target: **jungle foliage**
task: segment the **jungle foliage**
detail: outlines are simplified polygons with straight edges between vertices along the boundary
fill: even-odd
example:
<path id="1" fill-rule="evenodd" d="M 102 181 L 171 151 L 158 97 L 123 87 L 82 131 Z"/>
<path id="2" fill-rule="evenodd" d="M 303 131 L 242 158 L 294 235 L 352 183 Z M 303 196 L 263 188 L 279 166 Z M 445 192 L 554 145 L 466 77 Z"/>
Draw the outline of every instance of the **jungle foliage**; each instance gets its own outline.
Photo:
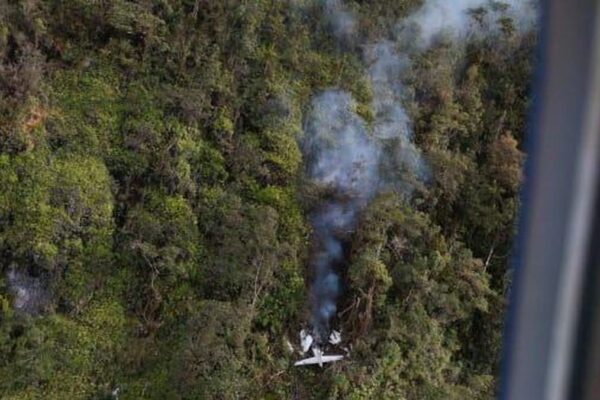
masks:
<path id="1" fill-rule="evenodd" d="M 322 370 L 292 368 L 297 355 L 290 353 L 284 340 L 296 342 L 297 332 L 307 319 L 307 287 L 310 229 L 306 215 L 315 194 L 306 192 L 298 140 L 311 95 L 334 86 L 350 92 L 368 120 L 370 95 L 359 48 L 341 48 L 322 19 L 321 1 L 91 0 L 0 0 L 0 396 L 4 399 L 112 399 L 117 388 L 119 399 L 236 399 L 240 398 L 423 399 L 490 398 L 495 394 L 506 292 L 511 284 L 507 269 L 524 157 L 522 147 L 535 36 L 506 29 L 492 38 L 473 38 L 462 47 L 442 41 L 417 57 L 404 81 L 414 94 L 407 105 L 414 122 L 414 138 L 430 168 L 430 179 L 408 199 L 392 192 L 381 194 L 364 211 L 350 241 L 340 324 L 352 350 L 350 359 Z M 365 37 L 385 37 L 398 21 L 421 3 L 417 0 L 349 1 Z M 27 307 L 19 307 L 17 281 L 30 292 Z"/>

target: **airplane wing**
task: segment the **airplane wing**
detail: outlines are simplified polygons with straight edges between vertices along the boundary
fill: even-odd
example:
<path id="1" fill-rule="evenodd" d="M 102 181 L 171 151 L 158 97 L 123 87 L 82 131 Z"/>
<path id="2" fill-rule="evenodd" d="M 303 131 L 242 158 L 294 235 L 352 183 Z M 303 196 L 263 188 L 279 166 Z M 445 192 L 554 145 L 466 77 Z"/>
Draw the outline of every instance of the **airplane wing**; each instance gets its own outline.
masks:
<path id="1" fill-rule="evenodd" d="M 309 365 L 316 364 L 320 364 L 338 361 L 344 358 L 344 356 L 342 355 L 324 355 L 320 357 L 312 357 L 297 361 L 294 365 L 297 366 Z"/>

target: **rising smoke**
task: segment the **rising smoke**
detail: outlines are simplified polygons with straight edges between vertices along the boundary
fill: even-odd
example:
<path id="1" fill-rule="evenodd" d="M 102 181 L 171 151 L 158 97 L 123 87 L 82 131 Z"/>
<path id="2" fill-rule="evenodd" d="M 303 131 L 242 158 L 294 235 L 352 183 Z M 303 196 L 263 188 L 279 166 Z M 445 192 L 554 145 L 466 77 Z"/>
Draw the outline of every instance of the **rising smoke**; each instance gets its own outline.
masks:
<path id="1" fill-rule="evenodd" d="M 337 39 L 344 44 L 353 40 L 357 30 L 356 20 L 351 11 L 347 10 L 341 0 L 325 0 L 324 5 L 325 16 L 330 25 L 331 30 Z"/>
<path id="2" fill-rule="evenodd" d="M 529 0 L 426 0 L 418 10 L 399 23 L 400 35 L 410 35 L 416 45 L 422 50 L 429 48 L 438 39 L 442 37 L 447 40 L 458 41 L 463 41 L 470 36 L 479 36 L 497 33 L 497 22 L 504 16 L 511 18 L 517 31 L 526 31 L 533 27 L 537 19 L 537 2 Z M 481 11 L 479 24 L 472 16 L 475 10 Z"/>
<path id="3" fill-rule="evenodd" d="M 16 311 L 23 314 L 36 315 L 40 313 L 50 305 L 50 297 L 47 286 L 41 277 L 34 277 L 25 272 L 18 270 L 14 265 L 6 272 L 6 281 L 13 298 L 13 306 Z"/>
<path id="4" fill-rule="evenodd" d="M 312 261 L 313 279 L 310 296 L 311 302 L 311 323 L 317 337 L 323 340 L 329 332 L 329 322 L 337 311 L 336 302 L 341 290 L 337 271 L 345 265 L 343 243 L 353 229 L 358 215 L 371 198 L 380 190 L 398 188 L 404 193 L 410 193 L 412 179 L 393 183 L 383 178 L 383 172 L 388 165 L 394 165 L 412 176 L 423 177 L 427 169 L 420 152 L 411 141 L 412 129 L 410 120 L 402 104 L 404 88 L 399 77 L 409 64 L 407 58 L 397 54 L 391 41 L 365 47 L 365 60 L 369 67 L 367 71 L 373 90 L 373 102 L 374 122 L 369 130 L 365 121 L 356 113 L 356 103 L 349 93 L 335 89 L 324 91 L 313 98 L 305 129 L 306 136 L 303 146 L 307 167 L 307 175 L 310 180 L 333 193 L 310 217 L 314 245 Z M 392 145 L 393 152 L 383 151 Z"/>
<path id="5" fill-rule="evenodd" d="M 336 269 L 344 262 L 343 240 L 352 229 L 358 212 L 367 202 L 377 190 L 379 183 L 378 172 L 381 149 L 378 143 L 368 136 L 364 121 L 354 112 L 356 104 L 349 94 L 338 90 L 328 90 L 314 97 L 311 106 L 311 110 L 305 131 L 307 135 L 302 149 L 308 160 L 307 176 L 315 183 L 331 190 L 335 195 L 321 205 L 310 217 L 313 232 L 314 252 L 311 264 L 314 275 L 311 290 L 312 325 L 318 338 L 325 338 L 328 332 L 330 320 L 336 312 L 336 301 L 340 293 L 340 284 Z"/>
<path id="6" fill-rule="evenodd" d="M 305 135 L 302 147 L 307 167 L 307 176 L 311 181 L 333 193 L 310 216 L 314 245 L 311 263 L 313 278 L 310 295 L 311 307 L 311 323 L 318 340 L 324 341 L 330 329 L 330 322 L 337 310 L 336 303 L 341 291 L 339 269 L 344 267 L 345 259 L 343 244 L 354 227 L 359 213 L 379 191 L 392 189 L 409 196 L 415 181 L 426 179 L 428 170 L 420 151 L 412 141 L 412 122 L 403 105 L 409 98 L 402 82 L 404 73 L 410 68 L 410 56 L 425 50 L 443 36 L 446 40 L 463 41 L 469 36 L 483 34 L 483 26 L 492 26 L 502 16 L 511 16 L 516 22 L 515 29 L 529 29 L 535 20 L 537 13 L 529 0 L 510 0 L 504 3 L 488 0 L 426 0 L 422 6 L 398 25 L 396 40 L 363 44 L 363 57 L 373 94 L 372 107 L 375 121 L 369 126 L 356 112 L 356 103 L 350 94 L 338 89 L 330 89 L 314 96 L 304 129 Z M 335 36 L 341 41 L 355 40 L 357 36 L 355 18 L 340 0 L 324 0 L 325 15 Z M 471 10 L 482 7 L 481 15 L 485 23 L 473 24 Z M 411 51 L 399 52 L 399 47 L 408 43 Z M 392 174 L 382 173 L 387 169 L 401 172 Z M 495 32 L 490 27 L 488 34 Z"/>

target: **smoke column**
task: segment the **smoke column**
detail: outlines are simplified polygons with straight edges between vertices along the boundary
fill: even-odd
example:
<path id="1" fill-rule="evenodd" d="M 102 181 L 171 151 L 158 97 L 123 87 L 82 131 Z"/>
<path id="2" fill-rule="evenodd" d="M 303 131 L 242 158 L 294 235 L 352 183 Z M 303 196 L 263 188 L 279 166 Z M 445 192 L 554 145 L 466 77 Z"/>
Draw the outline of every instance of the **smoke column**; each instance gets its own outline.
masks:
<path id="1" fill-rule="evenodd" d="M 372 108 L 374 120 L 370 128 L 355 111 L 357 105 L 350 94 L 338 89 L 330 89 L 314 96 L 306 120 L 302 148 L 305 160 L 307 177 L 318 186 L 326 189 L 330 195 L 309 217 L 313 232 L 313 252 L 311 260 L 313 280 L 310 292 L 311 324 L 318 341 L 325 341 L 330 329 L 330 321 L 337 311 L 336 303 L 341 291 L 338 270 L 345 267 L 343 242 L 354 227 L 359 213 L 380 190 L 395 190 L 407 196 L 413 191 L 412 182 L 426 179 L 429 171 L 420 151 L 412 141 L 412 122 L 402 103 L 409 99 L 401 78 L 410 65 L 410 56 L 430 48 L 440 36 L 456 42 L 463 41 L 471 35 L 495 34 L 496 20 L 503 16 L 512 16 L 517 30 L 531 29 L 538 14 L 530 0 L 508 0 L 504 4 L 488 0 L 426 0 L 422 6 L 398 25 L 396 40 L 363 44 L 363 57 L 373 93 Z M 322 4 L 334 35 L 341 43 L 357 38 L 355 17 L 344 6 L 341 0 L 325 0 Z M 484 8 L 482 24 L 477 25 L 469 14 L 475 8 Z M 411 49 L 402 53 L 397 50 L 401 44 Z"/>
<path id="2" fill-rule="evenodd" d="M 313 233 L 314 251 L 311 264 L 314 274 L 311 290 L 312 325 L 318 339 L 324 340 L 328 333 L 330 320 L 336 312 L 336 301 L 340 293 L 340 284 L 336 269 L 340 267 L 344 260 L 342 240 L 353 227 L 358 212 L 374 194 L 379 183 L 378 171 L 381 148 L 367 133 L 363 120 L 354 113 L 355 102 L 347 93 L 337 90 L 328 90 L 314 97 L 311 106 L 311 111 L 306 128 L 307 135 L 303 148 L 308 160 L 307 176 L 320 187 L 325 187 L 333 193 L 332 198 L 324 202 L 310 217 Z"/>
<path id="3" fill-rule="evenodd" d="M 410 176 L 423 177 L 427 169 L 420 152 L 411 141 L 412 131 L 410 120 L 401 103 L 403 89 L 399 77 L 408 64 L 407 59 L 397 54 L 390 43 L 382 43 L 367 48 L 365 56 L 370 66 L 368 72 L 373 90 L 373 110 L 376 118 L 370 131 L 365 122 L 355 111 L 356 103 L 348 93 L 335 89 L 324 91 L 313 98 L 305 129 L 305 139 L 302 147 L 307 167 L 307 177 L 321 188 L 327 189 L 330 196 L 310 216 L 314 245 L 311 265 L 313 272 L 313 282 L 310 295 L 311 307 L 311 323 L 318 338 L 324 341 L 329 331 L 329 322 L 337 310 L 336 302 L 341 290 L 337 270 L 344 267 L 343 241 L 353 229 L 358 215 L 371 198 L 379 191 L 392 188 L 399 189 L 404 193 L 410 193 L 412 187 L 409 181 L 388 182 L 382 178 L 381 173 L 389 164 L 398 167 Z M 393 152 L 383 152 L 386 146 L 393 146 Z"/>

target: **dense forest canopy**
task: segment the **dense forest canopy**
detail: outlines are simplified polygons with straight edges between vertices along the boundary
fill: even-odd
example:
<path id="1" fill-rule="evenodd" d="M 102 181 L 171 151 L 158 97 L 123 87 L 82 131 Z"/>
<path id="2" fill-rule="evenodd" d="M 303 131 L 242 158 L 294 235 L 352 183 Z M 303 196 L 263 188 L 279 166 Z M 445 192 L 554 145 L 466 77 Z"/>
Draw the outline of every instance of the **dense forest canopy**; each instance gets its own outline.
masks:
<path id="1" fill-rule="evenodd" d="M 425 0 L 0 0 L 0 396 L 4 399 L 323 399 L 486 399 L 495 396 L 506 294 L 511 285 L 508 265 L 524 157 L 522 148 L 536 35 L 533 15 L 523 12 L 524 1 L 459 1 L 440 14 L 449 1 Z M 347 359 L 323 368 L 296 368 L 298 333 L 330 299 L 337 309 L 324 320 L 342 330 Z M 315 255 L 324 236 L 338 242 L 343 254 L 334 269 L 340 289 L 315 306 Z M 351 221 L 324 227 L 314 220 L 331 215 L 325 206 L 352 205 Z M 350 177 L 343 166 L 378 162 Z"/>

